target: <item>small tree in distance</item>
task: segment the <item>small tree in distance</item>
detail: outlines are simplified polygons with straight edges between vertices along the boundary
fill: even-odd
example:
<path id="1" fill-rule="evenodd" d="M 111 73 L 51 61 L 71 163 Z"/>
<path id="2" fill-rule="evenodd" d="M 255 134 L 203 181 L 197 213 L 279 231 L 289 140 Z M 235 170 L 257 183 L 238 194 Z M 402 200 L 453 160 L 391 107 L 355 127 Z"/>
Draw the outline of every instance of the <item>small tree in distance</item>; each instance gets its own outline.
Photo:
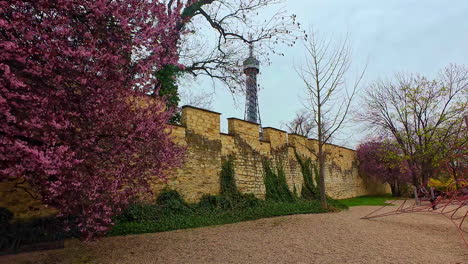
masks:
<path id="1" fill-rule="evenodd" d="M 312 136 L 315 128 L 315 124 L 314 120 L 310 114 L 305 109 L 297 112 L 296 111 L 296 115 L 294 119 L 284 124 L 284 125 L 290 134 L 291 133 L 303 136 L 309 138 Z"/>

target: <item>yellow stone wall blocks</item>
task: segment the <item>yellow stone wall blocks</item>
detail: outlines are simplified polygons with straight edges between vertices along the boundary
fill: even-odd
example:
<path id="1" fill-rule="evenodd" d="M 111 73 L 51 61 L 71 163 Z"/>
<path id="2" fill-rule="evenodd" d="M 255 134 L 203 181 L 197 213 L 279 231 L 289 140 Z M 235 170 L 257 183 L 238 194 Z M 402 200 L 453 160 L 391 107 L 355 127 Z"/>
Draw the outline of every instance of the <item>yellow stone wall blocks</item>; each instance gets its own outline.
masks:
<path id="1" fill-rule="evenodd" d="M 221 170 L 222 161 L 230 155 L 234 156 L 234 162 L 237 186 L 241 192 L 252 193 L 258 197 L 265 198 L 265 187 L 263 181 L 263 161 L 268 159 L 275 168 L 281 166 L 285 173 L 289 189 L 300 194 L 303 181 L 301 170 L 295 155 L 295 151 L 304 158 L 309 158 L 315 163 L 317 148 L 317 141 L 293 134 L 271 127 L 263 128 L 263 136 L 259 134 L 260 128 L 257 124 L 234 118 L 228 118 L 228 134 L 220 133 L 220 113 L 194 107 L 185 106 L 182 112 L 182 127 L 178 126 L 173 133 L 175 142 L 182 142 L 187 148 L 187 155 L 185 164 L 181 169 L 174 171 L 173 176 L 167 183 L 160 182 L 155 188 L 155 193 L 167 186 L 177 190 L 190 202 L 196 202 L 205 194 L 219 194 L 219 174 Z M 358 172 L 355 151 L 339 146 L 328 144 L 324 149 L 329 153 L 326 165 L 326 182 L 327 194 L 336 199 L 341 199 L 364 195 L 372 195 L 390 192 L 388 185 L 377 183 L 360 176 Z"/>
<path id="2" fill-rule="evenodd" d="M 295 155 L 296 152 L 304 158 L 308 158 L 316 162 L 317 141 L 299 135 L 289 134 L 284 131 L 274 128 L 263 128 L 263 133 L 260 137 L 260 128 L 257 124 L 234 118 L 228 118 L 228 134 L 220 133 L 220 113 L 189 106 L 182 107 L 181 125 L 170 125 L 168 130 L 173 137 L 174 142 L 186 148 L 186 153 L 183 166 L 171 172 L 166 182 L 156 178 L 152 184 L 155 197 L 165 188 L 176 189 L 189 202 L 197 202 L 204 194 L 218 194 L 220 190 L 219 179 L 222 163 L 229 155 L 233 156 L 234 160 L 236 182 L 239 190 L 244 193 L 251 193 L 260 198 L 265 198 L 265 188 L 263 178 L 263 162 L 268 159 L 275 168 L 281 166 L 285 173 L 287 182 L 291 191 L 295 191 L 300 194 L 303 181 L 301 170 Z M 341 199 L 364 195 L 373 195 L 391 192 L 389 186 L 373 182 L 359 175 L 355 151 L 347 148 L 333 145 L 326 145 L 325 150 L 330 154 L 326 164 L 326 187 L 328 195 L 337 199 Z M 6 183 L 0 183 L 0 205 L 14 211 L 15 215 L 23 217 L 28 214 L 26 208 L 36 208 L 43 209 L 41 205 L 31 199 L 20 190 L 12 191 L 12 187 Z M 29 215 L 40 215 L 37 209 Z"/>

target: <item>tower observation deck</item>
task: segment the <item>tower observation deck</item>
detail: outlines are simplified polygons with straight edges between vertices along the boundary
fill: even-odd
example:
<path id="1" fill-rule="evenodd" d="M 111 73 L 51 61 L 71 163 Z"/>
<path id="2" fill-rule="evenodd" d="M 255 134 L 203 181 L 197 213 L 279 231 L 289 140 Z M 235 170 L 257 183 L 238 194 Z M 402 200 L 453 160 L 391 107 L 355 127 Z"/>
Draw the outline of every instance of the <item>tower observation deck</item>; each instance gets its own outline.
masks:
<path id="1" fill-rule="evenodd" d="M 251 42 L 249 48 L 250 49 L 249 56 L 243 63 L 243 71 L 246 76 L 246 104 L 245 109 L 244 120 L 251 122 L 260 124 L 260 119 L 258 103 L 258 98 L 257 75 L 259 72 L 259 61 L 254 57 L 253 50 L 253 45 Z"/>

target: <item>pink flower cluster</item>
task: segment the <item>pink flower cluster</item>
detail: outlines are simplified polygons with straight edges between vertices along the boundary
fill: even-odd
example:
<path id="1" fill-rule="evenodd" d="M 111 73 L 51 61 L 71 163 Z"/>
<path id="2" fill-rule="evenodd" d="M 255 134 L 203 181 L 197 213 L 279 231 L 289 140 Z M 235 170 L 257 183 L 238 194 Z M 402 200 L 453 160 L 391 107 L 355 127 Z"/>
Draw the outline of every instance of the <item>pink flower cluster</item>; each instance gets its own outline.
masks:
<path id="1" fill-rule="evenodd" d="M 5 180 L 22 178 L 27 180 L 45 203 L 60 210 L 59 216 L 69 219 L 68 225 L 78 227 L 83 237 L 90 238 L 104 234 L 112 224 L 112 217 L 117 213 L 138 193 L 149 191 L 149 182 L 152 177 L 164 178 L 168 170 L 180 164 L 181 149 L 173 144 L 167 130 L 166 124 L 172 114 L 160 100 L 153 99 L 150 104 L 141 105 L 158 81 L 151 77 L 153 72 L 165 65 L 178 63 L 177 44 L 182 33 L 177 25 L 182 22 L 181 14 L 183 6 L 179 1 L 171 7 L 161 1 L 141 0 L 12 0 L 0 2 L 0 180 Z"/>

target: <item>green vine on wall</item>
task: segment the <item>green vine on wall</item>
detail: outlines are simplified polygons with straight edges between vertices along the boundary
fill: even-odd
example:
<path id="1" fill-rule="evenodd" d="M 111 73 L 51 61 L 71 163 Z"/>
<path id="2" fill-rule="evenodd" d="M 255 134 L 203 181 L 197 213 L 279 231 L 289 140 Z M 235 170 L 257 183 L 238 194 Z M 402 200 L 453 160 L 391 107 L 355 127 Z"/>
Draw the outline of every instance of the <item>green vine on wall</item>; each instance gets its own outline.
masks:
<path id="1" fill-rule="evenodd" d="M 315 184 L 313 180 L 313 174 L 317 183 L 319 180 L 319 176 L 318 169 L 316 165 L 312 163 L 310 158 L 302 159 L 299 154 L 295 152 L 296 157 L 299 164 L 300 164 L 301 170 L 303 177 L 303 183 L 301 193 L 301 198 L 308 200 L 315 200 L 320 198 L 320 195 L 318 187 Z"/>
<path id="2" fill-rule="evenodd" d="M 277 165 L 276 173 L 272 168 L 271 164 L 269 160 L 263 160 L 264 174 L 264 182 L 266 190 L 265 199 L 267 200 L 283 202 L 292 202 L 296 200 L 294 195 L 289 189 L 286 181 L 286 177 L 283 169 L 281 165 Z"/>
<path id="3" fill-rule="evenodd" d="M 234 169 L 233 158 L 232 156 L 228 156 L 226 160 L 223 162 L 220 177 L 220 189 L 221 187 L 220 194 L 222 195 L 230 197 L 236 197 L 240 195 L 240 193 L 237 188 L 235 178 L 235 173 Z"/>
<path id="4" fill-rule="evenodd" d="M 242 194 L 237 188 L 235 177 L 234 162 L 234 158 L 231 156 L 229 156 L 223 161 L 220 176 L 220 195 L 204 195 L 201 199 L 199 203 L 199 207 L 211 209 L 218 209 L 227 210 L 243 208 L 248 208 L 258 206 L 261 201 L 252 194 Z"/>

